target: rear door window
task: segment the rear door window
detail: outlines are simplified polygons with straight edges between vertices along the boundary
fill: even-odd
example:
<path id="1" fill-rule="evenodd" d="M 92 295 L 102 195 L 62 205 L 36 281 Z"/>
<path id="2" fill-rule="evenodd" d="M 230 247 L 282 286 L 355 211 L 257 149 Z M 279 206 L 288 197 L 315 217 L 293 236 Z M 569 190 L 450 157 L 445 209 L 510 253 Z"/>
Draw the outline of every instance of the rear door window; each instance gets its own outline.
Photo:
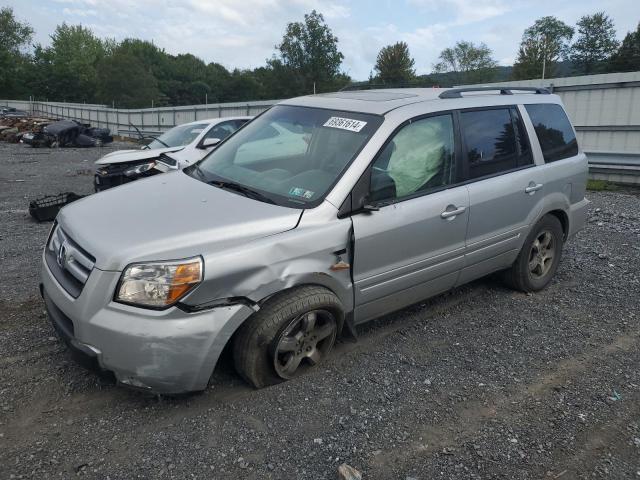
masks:
<path id="1" fill-rule="evenodd" d="M 509 107 L 483 110 L 461 111 L 460 116 L 460 123 L 467 155 L 466 170 L 466 178 L 473 179 L 493 175 L 512 170 L 518 167 L 519 157 L 518 136 L 516 132 Z"/>
<path id="2" fill-rule="evenodd" d="M 530 104 L 525 106 L 533 125 L 541 147 L 544 159 L 546 163 L 552 162 L 574 156 L 578 154 L 578 147 L 575 135 L 568 118 L 564 110 L 560 105 L 554 104 Z"/>

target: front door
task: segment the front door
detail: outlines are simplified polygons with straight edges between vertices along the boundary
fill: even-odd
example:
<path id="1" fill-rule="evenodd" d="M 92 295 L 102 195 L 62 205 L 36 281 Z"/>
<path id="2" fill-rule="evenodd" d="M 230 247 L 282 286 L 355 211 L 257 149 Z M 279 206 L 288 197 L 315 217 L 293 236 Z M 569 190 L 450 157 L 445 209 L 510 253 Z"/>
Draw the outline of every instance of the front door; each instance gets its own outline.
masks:
<path id="1" fill-rule="evenodd" d="M 452 114 L 442 114 L 412 121 L 398 130 L 373 163 L 371 169 L 369 202 L 378 207 L 377 211 L 352 216 L 355 242 L 353 265 L 355 300 L 355 322 L 359 323 L 411 304 L 451 288 L 455 283 L 464 261 L 465 239 L 469 209 L 467 186 L 455 186 L 456 170 L 453 119 Z"/>

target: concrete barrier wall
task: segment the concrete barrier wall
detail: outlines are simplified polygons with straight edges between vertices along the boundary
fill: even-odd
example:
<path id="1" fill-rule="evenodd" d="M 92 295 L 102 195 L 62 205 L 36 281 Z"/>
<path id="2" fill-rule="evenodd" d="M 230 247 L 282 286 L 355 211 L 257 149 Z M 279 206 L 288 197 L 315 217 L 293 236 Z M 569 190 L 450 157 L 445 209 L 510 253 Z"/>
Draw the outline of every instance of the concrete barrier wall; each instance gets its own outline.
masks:
<path id="1" fill-rule="evenodd" d="M 38 102 L 7 100 L 0 100 L 0 105 L 12 107 L 27 111 L 34 115 L 40 115 L 48 117 L 73 119 L 78 121 L 92 124 L 92 126 L 110 128 L 113 134 L 128 137 L 137 137 L 136 127 L 145 134 L 153 135 L 161 133 L 177 125 L 197 120 L 234 116 L 254 116 L 264 111 L 277 102 L 277 100 L 234 103 L 209 104 L 174 107 L 163 107 L 144 109 L 115 109 L 102 105 L 79 104 L 55 102 Z"/>

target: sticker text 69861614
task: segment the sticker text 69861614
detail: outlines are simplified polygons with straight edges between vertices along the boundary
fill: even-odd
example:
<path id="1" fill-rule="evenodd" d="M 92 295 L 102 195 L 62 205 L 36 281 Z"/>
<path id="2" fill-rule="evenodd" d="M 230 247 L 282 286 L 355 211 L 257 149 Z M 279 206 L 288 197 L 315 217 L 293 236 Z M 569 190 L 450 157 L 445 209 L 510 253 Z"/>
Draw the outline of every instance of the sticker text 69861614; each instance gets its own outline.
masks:
<path id="1" fill-rule="evenodd" d="M 362 121 L 358 120 L 339 117 L 330 117 L 322 126 L 341 129 L 355 132 L 359 132 L 366 126 L 367 122 Z"/>

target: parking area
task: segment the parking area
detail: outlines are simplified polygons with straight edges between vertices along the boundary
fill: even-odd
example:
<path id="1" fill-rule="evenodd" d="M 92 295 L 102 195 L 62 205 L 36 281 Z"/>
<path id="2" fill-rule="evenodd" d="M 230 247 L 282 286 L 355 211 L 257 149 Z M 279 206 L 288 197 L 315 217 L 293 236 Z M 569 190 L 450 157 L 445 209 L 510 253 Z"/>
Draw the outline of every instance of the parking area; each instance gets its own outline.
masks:
<path id="1" fill-rule="evenodd" d="M 227 356 L 218 365 L 209 389 L 201 394 L 161 399 L 118 387 L 75 364 L 49 325 L 38 291 L 39 258 L 51 224 L 36 224 L 27 213 L 28 201 L 43 195 L 68 191 L 91 194 L 93 161 L 113 149 L 128 147 L 121 143 L 93 149 L 35 149 L 22 145 L 0 143 L 0 478 L 111 478 L 334 479 L 339 465 L 345 462 L 362 472 L 364 479 L 640 479 L 640 190 L 592 192 L 587 227 L 566 246 L 556 278 L 547 290 L 530 296 L 506 289 L 495 275 L 378 320 L 359 329 L 360 341 L 340 343 L 326 364 L 304 377 L 259 391 L 248 388 L 234 372 Z"/>

